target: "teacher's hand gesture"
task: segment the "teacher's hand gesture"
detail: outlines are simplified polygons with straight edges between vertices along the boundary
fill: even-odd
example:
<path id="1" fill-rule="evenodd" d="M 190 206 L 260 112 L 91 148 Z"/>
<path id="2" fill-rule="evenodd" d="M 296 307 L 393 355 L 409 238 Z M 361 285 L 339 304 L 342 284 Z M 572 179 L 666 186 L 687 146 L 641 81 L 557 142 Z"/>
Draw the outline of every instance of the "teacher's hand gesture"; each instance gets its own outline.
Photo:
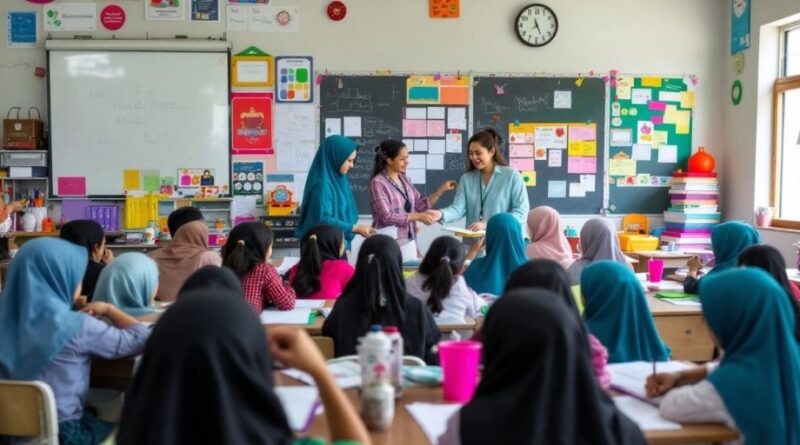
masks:
<path id="1" fill-rule="evenodd" d="M 458 184 L 456 181 L 450 180 L 445 182 L 437 189 L 437 191 L 440 195 L 446 192 L 451 191 L 456 189 Z"/>
<path id="2" fill-rule="evenodd" d="M 354 225 L 352 231 L 355 233 L 360 235 L 365 238 L 366 238 L 376 233 L 376 231 L 373 227 L 365 225 Z"/>

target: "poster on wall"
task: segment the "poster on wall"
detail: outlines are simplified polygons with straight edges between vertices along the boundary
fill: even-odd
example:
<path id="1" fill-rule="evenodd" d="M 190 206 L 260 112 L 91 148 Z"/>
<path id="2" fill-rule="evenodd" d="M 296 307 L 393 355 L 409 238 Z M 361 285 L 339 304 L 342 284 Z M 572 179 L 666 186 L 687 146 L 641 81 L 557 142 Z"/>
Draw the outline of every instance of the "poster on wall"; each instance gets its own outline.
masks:
<path id="1" fill-rule="evenodd" d="M 124 26 L 126 19 L 125 9 L 115 4 L 110 4 L 103 7 L 100 13 L 100 24 L 106 29 L 110 31 L 116 31 L 120 29 Z"/>
<path id="2" fill-rule="evenodd" d="M 237 155 L 267 155 L 274 154 L 272 142 L 272 93 L 232 93 L 231 105 L 232 113 L 232 154 Z"/>
<path id="3" fill-rule="evenodd" d="M 43 7 L 44 31 L 95 31 L 97 19 L 97 7 L 96 3 L 54 3 Z"/>
<path id="4" fill-rule="evenodd" d="M 312 82 L 313 62 L 311 57 L 277 57 L 275 61 L 276 71 L 275 79 L 277 83 L 276 88 L 276 98 L 278 103 L 309 103 L 313 102 L 313 87 Z"/>
<path id="5" fill-rule="evenodd" d="M 233 192 L 234 196 L 244 196 L 253 195 L 258 196 L 258 204 L 261 204 L 263 196 L 264 163 L 260 161 L 233 161 Z"/>
<path id="6" fill-rule="evenodd" d="M 9 11 L 7 14 L 7 46 L 10 48 L 35 48 L 37 39 L 37 30 L 36 26 L 37 20 L 37 11 Z"/>
<path id="7" fill-rule="evenodd" d="M 214 22 L 219 21 L 220 11 L 220 6 L 219 4 L 220 0 L 191 0 L 191 21 L 198 22 Z"/>
<path id="8" fill-rule="evenodd" d="M 179 21 L 185 19 L 185 9 L 184 0 L 145 0 L 145 19 L 149 21 Z"/>
<path id="9" fill-rule="evenodd" d="M 731 0 L 732 6 L 731 21 L 731 56 L 750 47 L 750 4 L 751 0 Z"/>

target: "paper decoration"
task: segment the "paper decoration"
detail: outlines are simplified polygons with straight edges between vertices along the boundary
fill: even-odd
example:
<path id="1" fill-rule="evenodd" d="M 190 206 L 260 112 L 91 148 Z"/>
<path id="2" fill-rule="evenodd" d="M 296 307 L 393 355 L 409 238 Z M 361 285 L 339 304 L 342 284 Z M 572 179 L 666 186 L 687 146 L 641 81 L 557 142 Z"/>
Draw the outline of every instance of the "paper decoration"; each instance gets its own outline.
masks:
<path id="1" fill-rule="evenodd" d="M 238 196 L 255 195 L 262 197 L 264 193 L 263 186 L 264 188 L 264 165 L 263 161 L 233 161 L 233 175 L 232 179 L 233 187 L 233 195 Z"/>
<path id="2" fill-rule="evenodd" d="M 584 173 L 596 173 L 597 157 L 568 156 L 568 167 L 567 172 L 579 174 Z"/>
<path id="3" fill-rule="evenodd" d="M 548 198 L 567 198 L 567 181 L 561 181 L 550 180 L 548 183 Z"/>
<path id="4" fill-rule="evenodd" d="M 469 105 L 469 86 L 470 88 L 469 76 L 450 76 L 438 75 L 436 76 L 409 76 L 407 83 L 406 99 L 408 104 L 453 105 Z"/>
<path id="5" fill-rule="evenodd" d="M 191 0 L 191 15 L 190 17 L 191 21 L 200 22 L 214 22 L 219 21 L 220 8 L 219 4 L 220 0 Z"/>
<path id="6" fill-rule="evenodd" d="M 210 186 L 214 185 L 214 169 L 207 169 L 187 168 L 185 169 L 178 169 L 177 178 L 178 176 L 177 186 L 180 188 L 196 188 L 205 185 Z"/>
<path id="7" fill-rule="evenodd" d="M 159 1 L 145 1 L 145 19 L 149 21 L 179 21 L 185 19 L 185 4 L 184 0 L 163 0 Z"/>
<path id="8" fill-rule="evenodd" d="M 274 82 L 273 71 L 273 57 L 256 47 L 252 46 L 233 56 L 231 65 L 232 69 L 231 73 L 232 85 L 238 87 L 267 87 L 272 86 Z"/>
<path id="9" fill-rule="evenodd" d="M 534 171 L 522 171 L 520 173 L 524 183 L 525 183 L 526 187 L 535 187 L 537 178 L 536 177 L 536 172 Z"/>
<path id="10" fill-rule="evenodd" d="M 615 129 L 611 128 L 610 131 L 610 146 L 629 146 L 633 143 L 632 140 L 632 132 L 630 128 L 625 128 Z"/>
<path id="11" fill-rule="evenodd" d="M 43 7 L 44 31 L 95 31 L 97 19 L 97 7 L 96 3 L 55 3 Z"/>
<path id="12" fill-rule="evenodd" d="M 272 136 L 272 93 L 232 93 L 231 106 L 231 114 L 232 152 L 235 155 L 249 154 L 254 155 L 263 155 L 274 154 Z"/>
<path id="13" fill-rule="evenodd" d="M 37 40 L 37 11 L 9 11 L 6 13 L 7 23 L 7 36 L 6 40 L 8 48 L 35 48 Z"/>
<path id="14" fill-rule="evenodd" d="M 126 19 L 125 10 L 117 4 L 110 4 L 103 7 L 100 13 L 100 24 L 107 30 L 112 31 L 116 31 L 120 29 L 124 26 Z"/>
<path id="15" fill-rule="evenodd" d="M 309 103 L 313 102 L 313 87 L 311 79 L 313 72 L 313 62 L 311 57 L 277 57 L 275 61 L 276 95 L 276 99 L 278 103 L 286 102 L 291 103 Z"/>
<path id="16" fill-rule="evenodd" d="M 299 8 L 295 7 L 256 5 L 250 5 L 248 8 L 248 22 L 247 31 L 252 32 L 284 33 L 288 32 L 298 32 L 300 28 L 300 13 Z"/>
<path id="17" fill-rule="evenodd" d="M 636 161 L 629 159 L 609 159 L 609 176 L 632 176 L 636 175 Z"/>
<path id="18" fill-rule="evenodd" d="M 59 196 L 86 196 L 86 177 L 57 177 L 57 190 L 56 194 Z"/>
<path id="19" fill-rule="evenodd" d="M 732 55 L 750 47 L 750 0 L 732 0 L 731 21 L 731 46 L 730 50 Z"/>
<path id="20" fill-rule="evenodd" d="M 554 100 L 553 109 L 572 109 L 572 91 L 554 91 Z"/>
<path id="21" fill-rule="evenodd" d="M 458 18 L 460 15 L 460 0 L 429 0 L 429 16 L 436 19 L 449 18 Z"/>

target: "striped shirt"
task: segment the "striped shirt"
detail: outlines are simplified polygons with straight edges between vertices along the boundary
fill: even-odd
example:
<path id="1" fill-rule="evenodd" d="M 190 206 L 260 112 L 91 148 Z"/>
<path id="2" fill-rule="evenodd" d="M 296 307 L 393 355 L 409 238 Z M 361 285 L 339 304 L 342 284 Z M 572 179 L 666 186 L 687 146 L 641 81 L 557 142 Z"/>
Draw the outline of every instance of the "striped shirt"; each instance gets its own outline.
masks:
<path id="1" fill-rule="evenodd" d="M 406 175 L 401 173 L 399 176 L 402 184 L 396 184 L 384 174 L 376 175 L 370 182 L 369 189 L 372 212 L 373 226 L 377 229 L 392 226 L 397 226 L 397 242 L 402 245 L 410 239 L 416 239 L 416 223 L 409 220 L 410 213 L 427 211 L 430 207 L 428 197 L 421 197 L 419 190 L 411 182 Z M 411 203 L 412 212 L 405 212 L 406 196 Z"/>

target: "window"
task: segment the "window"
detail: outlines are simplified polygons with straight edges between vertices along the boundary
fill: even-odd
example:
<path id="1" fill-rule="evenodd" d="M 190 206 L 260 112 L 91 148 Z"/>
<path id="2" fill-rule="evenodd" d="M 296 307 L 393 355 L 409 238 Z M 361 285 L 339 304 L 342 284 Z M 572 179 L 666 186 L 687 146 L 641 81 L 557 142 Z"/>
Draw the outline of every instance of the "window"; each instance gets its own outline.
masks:
<path id="1" fill-rule="evenodd" d="M 800 229 L 800 22 L 781 29 L 781 76 L 776 80 L 773 99 L 773 114 L 774 118 L 772 170 L 773 175 L 772 204 L 777 213 L 773 226 Z"/>

